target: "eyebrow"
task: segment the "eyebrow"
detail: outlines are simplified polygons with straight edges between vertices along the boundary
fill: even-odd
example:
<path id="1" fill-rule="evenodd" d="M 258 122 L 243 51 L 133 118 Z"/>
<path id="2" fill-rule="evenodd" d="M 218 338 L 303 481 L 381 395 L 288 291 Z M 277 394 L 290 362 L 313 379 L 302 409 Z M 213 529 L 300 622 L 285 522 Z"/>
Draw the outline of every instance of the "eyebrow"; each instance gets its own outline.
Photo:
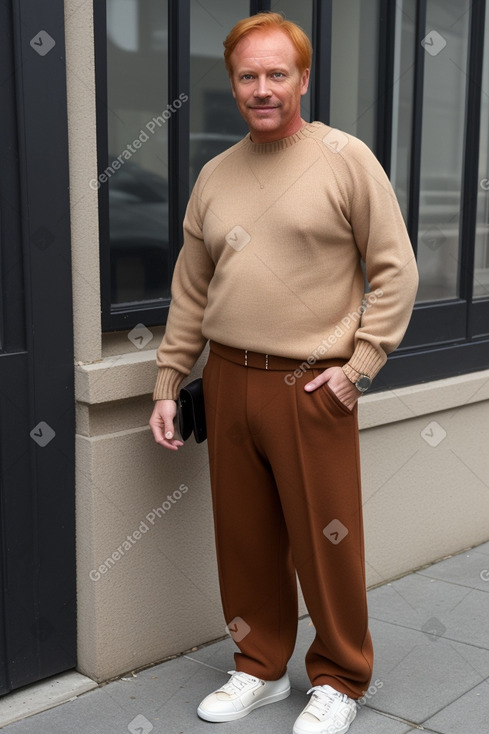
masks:
<path id="1" fill-rule="evenodd" d="M 289 69 L 285 67 L 275 66 L 265 70 L 268 73 L 273 73 L 277 72 L 284 73 L 288 73 Z M 237 74 L 256 73 L 256 69 L 252 69 L 248 67 L 239 68 L 239 66 L 236 70 Z"/>

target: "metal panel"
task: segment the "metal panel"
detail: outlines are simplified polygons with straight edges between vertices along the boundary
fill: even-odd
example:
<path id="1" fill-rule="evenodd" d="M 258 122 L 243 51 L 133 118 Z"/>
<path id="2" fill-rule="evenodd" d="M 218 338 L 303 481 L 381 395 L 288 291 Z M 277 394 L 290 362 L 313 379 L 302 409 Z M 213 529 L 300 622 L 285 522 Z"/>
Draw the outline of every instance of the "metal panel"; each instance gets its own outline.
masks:
<path id="1" fill-rule="evenodd" d="M 9 242 L 2 241 L 2 257 L 9 248 L 22 253 L 23 274 L 19 268 L 7 274 L 22 295 L 22 282 L 26 284 L 21 304 L 14 302 L 7 313 L 5 333 L 11 335 L 0 358 L 0 439 L 2 530 L 2 580 L 0 608 L 3 612 L 1 634 L 4 657 L 0 683 L 2 693 L 76 666 L 74 490 L 74 428 L 73 341 L 70 245 L 70 218 L 64 38 L 64 12 L 62 0 L 53 0 L 47 6 L 34 0 L 14 0 L 11 17 L 2 18 L 15 31 L 8 48 L 14 51 L 14 64 L 10 63 L 9 76 L 15 83 L 15 92 L 7 101 L 17 116 L 2 144 L 11 151 L 16 150 L 17 175 L 11 175 L 12 191 L 20 180 L 20 195 L 14 209 L 21 231 L 10 230 Z M 26 326 L 20 339 L 18 314 L 26 313 Z M 9 205 L 2 199 L 3 219 Z M 17 351 L 20 341 L 25 342 L 25 351 Z"/>

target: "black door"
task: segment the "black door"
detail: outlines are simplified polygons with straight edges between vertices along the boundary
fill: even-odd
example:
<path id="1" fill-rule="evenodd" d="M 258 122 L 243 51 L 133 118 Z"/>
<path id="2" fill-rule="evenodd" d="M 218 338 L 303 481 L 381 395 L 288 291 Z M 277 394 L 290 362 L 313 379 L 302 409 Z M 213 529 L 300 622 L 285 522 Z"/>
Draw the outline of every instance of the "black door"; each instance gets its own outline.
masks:
<path id="1" fill-rule="evenodd" d="M 76 666 L 74 515 L 74 418 L 73 351 L 66 100 L 62 1 L 6 0 L 0 6 L 0 452 L 0 694 Z"/>

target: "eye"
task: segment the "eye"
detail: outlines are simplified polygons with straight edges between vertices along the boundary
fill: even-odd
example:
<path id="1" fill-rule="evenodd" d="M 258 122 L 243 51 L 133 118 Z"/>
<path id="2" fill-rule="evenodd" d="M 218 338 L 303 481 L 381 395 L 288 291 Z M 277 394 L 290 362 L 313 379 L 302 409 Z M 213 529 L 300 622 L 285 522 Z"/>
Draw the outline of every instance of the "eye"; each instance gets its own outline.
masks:
<path id="1" fill-rule="evenodd" d="M 285 77 L 285 74 L 282 72 L 277 72 L 279 71 L 275 72 L 274 72 L 272 76 L 275 78 L 281 78 Z"/>
<path id="2" fill-rule="evenodd" d="M 253 75 L 249 73 L 245 73 L 247 74 L 243 74 L 240 76 L 240 80 L 244 81 L 248 81 L 252 79 L 253 79 Z"/>

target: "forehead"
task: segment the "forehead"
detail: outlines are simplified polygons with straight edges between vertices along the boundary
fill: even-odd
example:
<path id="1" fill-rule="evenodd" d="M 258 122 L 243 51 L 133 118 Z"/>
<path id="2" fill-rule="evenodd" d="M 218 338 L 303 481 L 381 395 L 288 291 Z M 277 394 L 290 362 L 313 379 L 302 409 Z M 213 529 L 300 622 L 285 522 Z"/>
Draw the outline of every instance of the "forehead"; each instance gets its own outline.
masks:
<path id="1" fill-rule="evenodd" d="M 296 67 L 297 51 L 288 34 L 283 31 L 276 29 L 274 30 L 253 30 L 238 42 L 231 56 L 233 66 L 240 67 L 247 66 L 251 67 L 284 64 Z"/>

